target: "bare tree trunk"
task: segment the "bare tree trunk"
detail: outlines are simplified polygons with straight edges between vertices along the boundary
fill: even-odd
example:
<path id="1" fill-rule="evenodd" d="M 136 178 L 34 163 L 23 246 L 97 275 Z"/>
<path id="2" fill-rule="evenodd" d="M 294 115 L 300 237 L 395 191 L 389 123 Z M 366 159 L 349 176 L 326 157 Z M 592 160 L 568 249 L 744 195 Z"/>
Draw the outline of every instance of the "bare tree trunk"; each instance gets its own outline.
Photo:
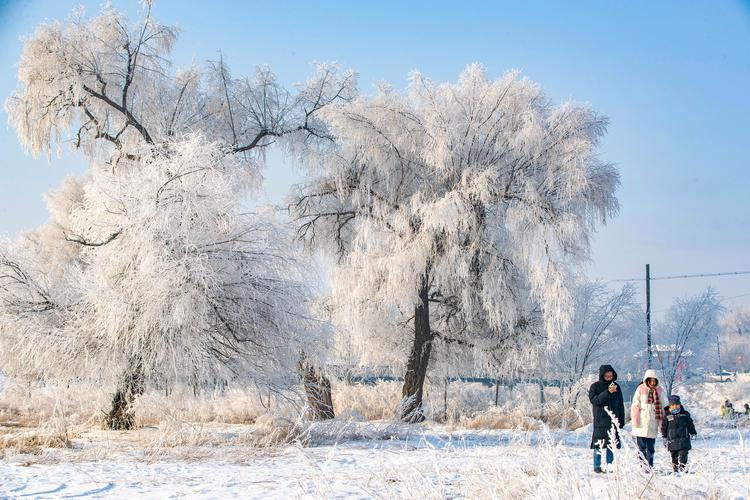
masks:
<path id="1" fill-rule="evenodd" d="M 424 421 L 423 400 L 423 389 L 429 361 L 433 339 L 429 321 L 429 303 L 427 278 L 423 277 L 422 286 L 419 293 L 420 301 L 415 307 L 414 332 L 414 340 L 408 361 L 402 392 L 402 398 L 400 406 L 400 417 L 404 422 L 413 423 Z"/>
<path id="2" fill-rule="evenodd" d="M 132 406 L 137 396 L 143 394 L 144 388 L 142 369 L 140 360 L 131 360 L 127 370 L 122 379 L 119 387 L 113 397 L 111 411 L 107 414 L 105 422 L 108 428 L 112 430 L 129 430 L 134 428 L 135 424 L 135 415 Z"/>
<path id="3" fill-rule="evenodd" d="M 333 419 L 335 416 L 332 398 L 331 384 L 329 379 L 307 361 L 303 353 L 298 366 L 313 419 L 318 420 L 322 420 Z"/>

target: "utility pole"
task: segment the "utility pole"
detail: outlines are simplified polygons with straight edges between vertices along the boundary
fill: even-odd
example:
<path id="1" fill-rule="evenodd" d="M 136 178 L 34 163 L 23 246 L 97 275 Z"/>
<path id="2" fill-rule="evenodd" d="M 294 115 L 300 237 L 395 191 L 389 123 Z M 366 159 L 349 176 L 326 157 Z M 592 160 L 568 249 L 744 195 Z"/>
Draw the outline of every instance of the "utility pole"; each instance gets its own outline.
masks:
<path id="1" fill-rule="evenodd" d="M 651 320 L 651 311 L 650 288 L 650 265 L 646 263 L 646 313 L 647 335 L 647 368 L 652 368 L 652 343 Z"/>
<path id="2" fill-rule="evenodd" d="M 720 346 L 719 336 L 717 334 L 716 341 L 717 353 L 718 365 L 720 380 L 722 383 L 723 381 L 723 372 L 721 363 L 721 359 Z"/>

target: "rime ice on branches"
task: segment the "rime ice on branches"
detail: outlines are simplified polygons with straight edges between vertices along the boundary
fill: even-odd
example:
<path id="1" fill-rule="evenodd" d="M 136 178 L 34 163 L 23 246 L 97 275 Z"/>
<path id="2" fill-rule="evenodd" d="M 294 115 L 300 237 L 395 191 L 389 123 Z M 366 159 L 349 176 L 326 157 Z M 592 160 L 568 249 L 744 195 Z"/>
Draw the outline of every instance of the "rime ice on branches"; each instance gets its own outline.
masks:
<path id="1" fill-rule="evenodd" d="M 281 86 L 268 68 L 258 68 L 253 78 L 235 78 L 222 58 L 203 66 L 172 71 L 170 55 L 178 30 L 155 22 L 148 2 L 141 18 L 133 23 L 110 6 L 89 20 L 79 11 L 67 21 L 42 25 L 26 41 L 19 61 L 19 89 L 5 101 L 9 118 L 27 152 L 52 154 L 67 145 L 84 153 L 91 170 L 49 196 L 52 222 L 0 247 L 0 343 L 3 367 L 12 373 L 105 383 L 114 388 L 113 407 L 107 419 L 113 429 L 133 426 L 127 408 L 148 382 L 197 384 L 232 378 L 270 384 L 295 378 L 301 354 L 313 363 L 321 352 L 322 325 L 308 311 L 311 298 L 305 262 L 296 251 L 288 230 L 270 215 L 241 213 L 240 202 L 258 192 L 266 149 L 277 141 L 292 152 L 296 142 L 312 142 L 326 138 L 317 114 L 330 104 L 351 99 L 357 86 L 355 74 L 320 64 L 312 78 L 293 93 Z"/>
<path id="2" fill-rule="evenodd" d="M 484 363 L 507 363 L 548 340 L 554 341 L 569 320 L 571 273 L 587 255 L 594 224 L 605 222 L 618 208 L 615 192 L 620 180 L 615 168 L 597 157 L 597 146 L 606 128 L 606 120 L 585 106 L 569 103 L 553 106 L 537 85 L 513 72 L 495 81 L 488 79 L 481 65 L 469 65 L 456 83 L 436 84 L 415 72 L 405 93 L 383 85 L 376 95 L 330 106 L 320 112 L 334 140 L 323 147 L 311 148 L 306 158 L 312 177 L 290 204 L 298 221 L 300 236 L 311 246 L 326 248 L 338 256 L 332 298 L 340 312 L 339 320 L 355 334 L 365 360 L 406 367 L 401 416 L 408 421 L 420 420 L 423 384 L 433 350 L 450 346 L 472 350 Z"/>

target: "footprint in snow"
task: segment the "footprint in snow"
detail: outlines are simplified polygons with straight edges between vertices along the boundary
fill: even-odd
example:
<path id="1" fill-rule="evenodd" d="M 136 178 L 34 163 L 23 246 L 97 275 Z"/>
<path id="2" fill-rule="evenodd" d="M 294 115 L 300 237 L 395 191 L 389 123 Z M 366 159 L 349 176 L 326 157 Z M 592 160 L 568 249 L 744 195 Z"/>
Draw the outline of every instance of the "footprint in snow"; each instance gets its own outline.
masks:
<path id="1" fill-rule="evenodd" d="M 95 483 L 92 485 L 92 489 L 88 489 L 79 493 L 70 494 L 62 496 L 61 498 L 75 498 L 91 496 L 101 494 L 109 491 L 114 488 L 114 483 L 107 483 L 101 486 L 97 485 L 101 483 Z"/>
<path id="2" fill-rule="evenodd" d="M 45 485 L 48 489 L 43 490 L 34 492 L 26 493 L 19 495 L 22 497 L 48 495 L 60 492 L 68 486 L 64 483 L 60 483 L 56 486 L 52 485 Z"/>

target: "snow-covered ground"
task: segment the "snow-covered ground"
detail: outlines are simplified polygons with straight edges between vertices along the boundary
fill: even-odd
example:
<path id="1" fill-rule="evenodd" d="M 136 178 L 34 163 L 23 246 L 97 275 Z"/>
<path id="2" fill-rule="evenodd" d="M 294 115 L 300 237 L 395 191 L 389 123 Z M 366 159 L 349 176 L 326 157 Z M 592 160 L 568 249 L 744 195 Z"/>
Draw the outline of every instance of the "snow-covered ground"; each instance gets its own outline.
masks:
<path id="1" fill-rule="evenodd" d="M 626 429 L 624 449 L 618 451 L 612 472 L 600 476 L 592 472 L 589 425 L 573 431 L 504 429 L 500 430 L 469 429 L 430 422 L 411 426 L 390 421 L 337 421 L 315 424 L 297 423 L 278 417 L 261 418 L 254 424 L 164 422 L 128 432 L 113 432 L 72 425 L 63 430 L 71 437 L 72 447 L 29 449 L 7 447 L 0 456 L 0 498 L 481 498 L 673 498 L 750 499 L 750 417 L 724 421 L 718 418 L 717 407 L 722 398 L 731 397 L 740 405 L 748 395 L 746 384 L 701 384 L 681 392 L 695 418 L 699 433 L 690 456 L 690 473 L 672 475 L 666 450 L 657 445 L 656 474 L 644 473 Z M 0 425 L 0 437 L 28 431 L 7 422 Z"/>
<path id="2" fill-rule="evenodd" d="M 109 433 L 94 430 L 79 437 L 73 449 L 47 449 L 40 455 L 19 455 L 0 462 L 0 497 L 17 498 L 132 498 L 136 497 L 239 498 L 455 498 L 508 498 L 521 496 L 539 498 L 635 498 L 642 492 L 642 498 L 750 498 L 750 454 L 744 444 L 750 436 L 750 430 L 726 428 L 703 431 L 691 455 L 692 472 L 678 476 L 669 474 L 668 453 L 659 448 L 656 461 L 658 474 L 652 476 L 639 472 L 632 445 L 618 454 L 618 464 L 610 475 L 595 475 L 591 470 L 588 428 L 572 432 L 474 431 L 454 431 L 432 424 L 412 428 L 394 423 L 329 423 L 334 432 L 318 427 L 316 435 L 337 434 L 345 442 L 306 447 L 254 448 L 239 445 L 217 446 L 215 440 L 198 446 L 158 447 L 137 445 L 157 429 L 145 429 L 113 438 Z M 235 443 L 242 426 L 212 426 L 200 432 Z"/>

